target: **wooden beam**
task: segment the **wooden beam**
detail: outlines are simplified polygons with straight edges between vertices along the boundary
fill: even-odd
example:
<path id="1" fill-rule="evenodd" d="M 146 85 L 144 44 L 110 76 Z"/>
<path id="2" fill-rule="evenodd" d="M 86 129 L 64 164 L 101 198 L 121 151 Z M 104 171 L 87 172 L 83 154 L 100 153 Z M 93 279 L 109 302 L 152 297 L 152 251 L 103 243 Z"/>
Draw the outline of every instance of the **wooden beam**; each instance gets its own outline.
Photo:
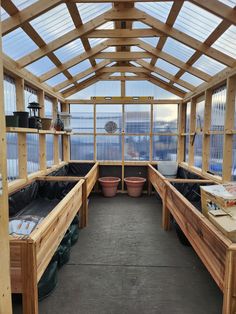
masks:
<path id="1" fill-rule="evenodd" d="M 157 30 L 162 32 L 168 36 L 173 38 L 178 41 L 196 50 L 201 52 L 214 59 L 230 67 L 233 67 L 235 63 L 235 59 L 221 52 L 214 48 L 209 46 L 190 36 L 172 27 L 165 24 L 149 15 L 145 13 L 145 17 L 143 21 L 146 24 L 152 27 Z M 142 13 L 142 11 L 137 9 L 138 8 L 134 8 L 129 10 L 128 11 L 127 9 L 126 14 L 133 14 L 133 15 Z"/>
<path id="2" fill-rule="evenodd" d="M 0 242 L 1 260 L 0 264 L 1 268 L 0 293 L 0 313 L 12 314 L 11 294 L 10 273 L 10 260 L 9 237 L 9 220 L 8 197 L 7 167 L 7 155 L 6 132 L 4 102 L 3 70 L 2 51 L 1 24 L 0 26 L 0 56 L 1 54 L 0 63 L 0 100 L 1 104 L 0 109 L 0 139 L 1 143 L 0 166 L 0 230 Z M 1 0 L 0 5 L 1 7 Z"/>
<path id="3" fill-rule="evenodd" d="M 99 79 L 102 81 L 119 81 L 123 82 L 128 81 L 141 81 L 146 80 L 146 76 L 145 76 L 141 74 L 138 76 L 127 76 L 123 75 L 117 76 L 102 77 Z"/>
<path id="4" fill-rule="evenodd" d="M 227 21 L 232 24 L 236 25 L 236 10 L 221 2 L 217 0 L 206 1 L 204 0 L 189 0 L 193 3 L 198 6 L 215 15 Z"/>
<path id="5" fill-rule="evenodd" d="M 102 70 L 103 73 L 114 73 L 119 72 L 123 73 L 127 72 L 132 73 L 141 73 L 145 72 L 149 73 L 151 71 L 144 71 L 146 70 L 141 67 L 129 66 L 114 66 L 110 67 L 107 67 Z"/>
<path id="6" fill-rule="evenodd" d="M 2 22 L 2 34 L 5 35 L 19 27 L 20 27 L 25 23 L 30 21 L 50 10 L 60 4 L 64 2 L 65 1 L 59 0 L 41 0 L 29 6 L 21 11 L 17 13 L 13 16 L 8 18 Z M 9 0 L 2 0 L 2 6 L 7 12 L 7 9 L 9 5 Z"/>
<path id="7" fill-rule="evenodd" d="M 89 38 L 136 38 L 155 37 L 159 37 L 163 36 L 167 37 L 164 34 L 153 29 L 106 29 L 102 29 L 100 30 L 95 30 L 87 34 L 88 39 Z"/>
<path id="8" fill-rule="evenodd" d="M 178 99 L 154 99 L 150 100 L 150 97 L 137 97 L 139 98 L 133 97 L 112 97 L 108 99 L 106 98 L 108 97 L 95 97 L 95 99 L 71 99 L 65 100 L 66 103 L 73 104 L 81 105 L 88 104 L 95 104 L 93 103 L 100 104 L 122 104 L 120 103 L 129 104 L 127 103 L 134 104 L 150 104 L 151 101 L 154 104 L 177 104 L 182 103 L 182 100 Z"/>
<path id="9" fill-rule="evenodd" d="M 193 85 L 183 80 L 179 79 L 175 79 L 174 76 L 165 71 L 160 68 L 153 66 L 145 61 L 141 60 L 139 60 L 135 62 L 140 65 L 144 68 L 152 72 L 154 72 L 170 80 L 170 81 L 174 81 L 173 80 L 178 84 L 191 91 L 192 91 L 196 88 Z"/>
<path id="10" fill-rule="evenodd" d="M 106 60 L 99 63 L 95 66 L 88 69 L 84 71 L 83 71 L 76 75 L 70 80 L 63 81 L 62 83 L 57 84 L 54 88 L 54 89 L 56 92 L 63 89 L 68 86 L 76 82 L 93 73 L 97 71 L 102 69 L 103 68 L 107 65 L 110 64 L 110 61 L 106 61 Z"/>
<path id="11" fill-rule="evenodd" d="M 109 59 L 115 61 L 121 61 L 125 60 L 129 61 L 130 60 L 134 60 L 146 58 L 150 58 L 151 56 L 151 54 L 147 52 L 101 52 L 96 55 L 96 59 Z"/>
<path id="12" fill-rule="evenodd" d="M 148 44 L 143 42 L 142 40 L 138 40 L 138 46 L 148 52 L 152 54 L 152 55 L 162 59 L 190 73 L 191 74 L 196 76 L 207 82 L 208 81 L 210 81 L 212 77 L 206 73 L 191 66 L 168 54 L 155 48 Z"/>

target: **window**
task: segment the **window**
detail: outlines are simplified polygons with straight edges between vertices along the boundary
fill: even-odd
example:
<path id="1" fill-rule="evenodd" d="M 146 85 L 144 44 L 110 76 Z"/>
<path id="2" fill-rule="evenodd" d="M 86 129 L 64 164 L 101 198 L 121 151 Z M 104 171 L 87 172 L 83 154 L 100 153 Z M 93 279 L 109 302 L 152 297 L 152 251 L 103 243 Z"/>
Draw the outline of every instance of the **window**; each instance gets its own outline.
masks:
<path id="1" fill-rule="evenodd" d="M 45 116 L 47 118 L 53 118 L 53 103 L 52 99 L 47 96 L 45 96 L 44 104 Z"/>
<path id="2" fill-rule="evenodd" d="M 97 160 L 101 160 L 106 161 L 110 160 L 115 161 L 121 161 L 122 159 L 122 137 L 118 135 L 108 135 L 102 136 L 104 135 L 100 135 L 96 137 L 97 151 Z"/>
<path id="3" fill-rule="evenodd" d="M 145 134 L 150 133 L 150 126 L 151 106 L 149 105 L 125 105 L 125 133 L 136 134 Z"/>
<path id="4" fill-rule="evenodd" d="M 200 168 L 202 168 L 202 158 L 203 138 L 203 134 L 204 118 L 205 106 L 205 102 L 204 95 L 203 97 L 199 97 L 196 101 L 196 119 L 195 128 L 194 145 L 194 166 Z"/>
<path id="5" fill-rule="evenodd" d="M 28 106 L 30 102 L 38 102 L 38 98 L 37 91 L 30 87 L 26 85 L 25 88 L 24 93 L 25 91 L 25 110 L 28 111 L 29 111 Z"/>
<path id="6" fill-rule="evenodd" d="M 15 80 L 9 76 L 8 75 L 4 75 L 4 99 L 5 111 L 5 115 L 12 115 L 15 110 L 16 112 L 16 91 Z"/>
<path id="7" fill-rule="evenodd" d="M 46 134 L 46 157 L 47 167 L 51 167 L 54 163 L 54 136 L 51 134 Z"/>
<path id="8" fill-rule="evenodd" d="M 170 161 L 168 160 L 176 161 L 177 159 L 177 136 L 160 135 L 157 135 L 153 136 L 153 160 L 157 160 Z"/>
<path id="9" fill-rule="evenodd" d="M 28 174 L 35 172 L 39 170 L 39 136 L 36 134 L 28 134 L 26 135 L 27 149 L 27 170 Z"/>
<path id="10" fill-rule="evenodd" d="M 6 142 L 7 140 L 7 175 L 8 181 L 12 181 L 18 178 L 19 177 L 18 162 L 18 138 L 16 133 L 7 133 Z"/>
<path id="11" fill-rule="evenodd" d="M 71 159 L 74 160 L 93 160 L 94 158 L 94 136 L 92 135 L 86 135 L 80 134 L 82 135 L 72 135 L 71 138 Z"/>

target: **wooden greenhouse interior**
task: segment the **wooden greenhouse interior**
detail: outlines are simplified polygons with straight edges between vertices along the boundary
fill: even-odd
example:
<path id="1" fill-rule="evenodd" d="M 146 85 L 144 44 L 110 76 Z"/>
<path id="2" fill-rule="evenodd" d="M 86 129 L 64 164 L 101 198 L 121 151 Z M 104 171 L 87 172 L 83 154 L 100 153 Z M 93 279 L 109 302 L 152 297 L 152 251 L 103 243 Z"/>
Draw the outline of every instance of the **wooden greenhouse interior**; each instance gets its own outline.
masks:
<path id="1" fill-rule="evenodd" d="M 0 250 L 1 254 L 0 299 L 0 314 L 21 313 L 26 314 L 49 313 L 129 313 L 236 314 L 236 167 L 236 0 L 113 1 L 101 0 L 1 0 L 0 119 Z M 128 180 L 141 181 L 140 198 L 134 198 Z M 107 188 L 107 196 L 117 193 L 115 197 L 106 198 L 106 179 L 117 178 L 113 192 Z M 69 262 L 70 247 L 72 256 Z"/>

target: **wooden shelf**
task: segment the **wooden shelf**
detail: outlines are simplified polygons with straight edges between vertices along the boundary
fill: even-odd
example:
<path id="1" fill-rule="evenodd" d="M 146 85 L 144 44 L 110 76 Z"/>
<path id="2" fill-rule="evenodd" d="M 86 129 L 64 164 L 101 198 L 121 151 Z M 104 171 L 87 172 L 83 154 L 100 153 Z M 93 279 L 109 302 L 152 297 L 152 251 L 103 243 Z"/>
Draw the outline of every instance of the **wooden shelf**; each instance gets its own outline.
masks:
<path id="1" fill-rule="evenodd" d="M 63 135 L 71 135 L 74 133 L 64 131 L 46 130 L 40 130 L 32 128 L 27 128 L 11 127 L 7 127 L 6 130 L 7 133 L 31 133 L 46 134 Z"/>

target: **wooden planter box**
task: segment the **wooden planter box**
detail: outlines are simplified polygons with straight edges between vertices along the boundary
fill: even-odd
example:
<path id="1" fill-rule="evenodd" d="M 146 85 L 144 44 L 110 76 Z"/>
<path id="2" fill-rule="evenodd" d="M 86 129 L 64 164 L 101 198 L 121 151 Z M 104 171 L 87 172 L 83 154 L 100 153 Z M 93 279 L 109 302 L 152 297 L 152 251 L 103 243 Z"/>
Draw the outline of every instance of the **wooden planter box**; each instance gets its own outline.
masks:
<path id="1" fill-rule="evenodd" d="M 37 284 L 48 265 L 76 214 L 82 205 L 83 199 L 82 193 L 84 180 L 82 178 L 56 206 L 33 231 L 29 236 L 19 237 L 10 236 L 10 259 L 11 283 L 12 293 L 21 293 L 23 297 L 23 314 L 38 314 L 38 293 Z"/>
<path id="2" fill-rule="evenodd" d="M 170 180 L 166 179 L 155 169 L 151 166 L 149 166 L 149 178 L 152 184 L 159 194 L 160 191 L 163 203 L 163 227 L 168 231 L 170 214 L 172 215 L 182 230 L 196 252 L 204 264 L 223 293 L 224 300 L 222 314 L 231 314 L 236 313 L 236 244 L 233 243 L 221 232 L 194 206 L 171 184 Z M 157 182 L 161 182 L 161 188 L 157 187 Z M 208 182 L 206 180 L 202 182 Z"/>
<path id="3" fill-rule="evenodd" d="M 48 176 L 44 176 L 38 177 L 42 180 L 53 181 L 79 181 L 77 180 L 82 179 L 84 180 L 83 187 L 83 200 L 80 217 L 80 228 L 83 228 L 87 226 L 88 222 L 88 202 L 87 200 L 97 181 L 99 176 L 99 164 L 100 163 L 96 162 L 86 175 L 80 176 L 63 176 L 55 174 L 53 176 L 49 174 Z M 72 164 L 80 163 L 82 164 L 84 163 L 73 161 Z"/>

